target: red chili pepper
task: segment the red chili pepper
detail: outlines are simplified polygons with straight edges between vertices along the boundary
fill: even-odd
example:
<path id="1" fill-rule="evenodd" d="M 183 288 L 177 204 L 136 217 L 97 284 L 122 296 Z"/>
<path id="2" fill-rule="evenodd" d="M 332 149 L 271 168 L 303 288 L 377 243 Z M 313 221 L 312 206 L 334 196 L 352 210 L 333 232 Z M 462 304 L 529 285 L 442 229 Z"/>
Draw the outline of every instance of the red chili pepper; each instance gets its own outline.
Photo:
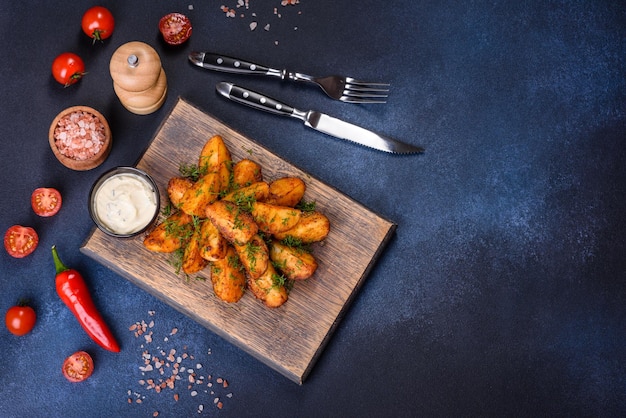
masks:
<path id="1" fill-rule="evenodd" d="M 56 290 L 61 299 L 68 307 L 78 320 L 80 324 L 89 336 L 104 349 L 114 352 L 119 352 L 120 348 L 113 335 L 96 308 L 93 302 L 83 278 L 78 271 L 66 267 L 60 260 L 55 246 L 52 246 L 52 253 L 56 270 Z"/>

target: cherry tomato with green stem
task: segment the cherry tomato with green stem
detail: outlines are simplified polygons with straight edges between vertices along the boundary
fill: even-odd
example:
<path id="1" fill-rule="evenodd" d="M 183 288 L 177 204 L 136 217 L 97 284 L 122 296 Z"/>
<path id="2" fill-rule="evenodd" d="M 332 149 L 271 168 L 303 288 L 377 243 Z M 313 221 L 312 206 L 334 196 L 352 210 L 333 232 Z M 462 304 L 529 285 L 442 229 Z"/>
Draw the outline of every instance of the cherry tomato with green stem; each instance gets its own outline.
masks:
<path id="1" fill-rule="evenodd" d="M 85 69 L 85 65 L 82 59 L 76 54 L 69 52 L 63 52 L 54 59 L 51 70 L 55 80 L 66 87 L 76 83 L 86 74 Z"/>
<path id="2" fill-rule="evenodd" d="M 115 21 L 113 15 L 107 8 L 100 6 L 94 6 L 87 10 L 83 15 L 81 24 L 83 32 L 88 36 L 93 39 L 93 42 L 102 41 L 110 37 L 113 33 L 115 26 Z"/>
<path id="3" fill-rule="evenodd" d="M 5 324 L 8 330 L 14 335 L 21 336 L 30 332 L 33 328 L 36 322 L 36 314 L 33 308 L 27 305 L 26 302 L 20 302 L 19 304 L 11 307 L 7 310 L 5 317 Z"/>

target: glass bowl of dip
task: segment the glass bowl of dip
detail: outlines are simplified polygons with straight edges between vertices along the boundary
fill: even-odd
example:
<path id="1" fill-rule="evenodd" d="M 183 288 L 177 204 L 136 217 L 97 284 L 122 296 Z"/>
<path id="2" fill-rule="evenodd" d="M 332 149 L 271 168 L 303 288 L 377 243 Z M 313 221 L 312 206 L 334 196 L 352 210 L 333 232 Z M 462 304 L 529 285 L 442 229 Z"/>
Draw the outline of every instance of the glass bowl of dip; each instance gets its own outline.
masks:
<path id="1" fill-rule="evenodd" d="M 160 204 L 160 196 L 158 188 L 154 181 L 148 174 L 141 170 L 133 167 L 116 167 L 106 172 L 99 177 L 92 187 L 89 196 L 89 212 L 92 219 L 99 229 L 110 236 L 119 237 L 133 237 L 145 231 L 155 220 L 159 214 Z"/>

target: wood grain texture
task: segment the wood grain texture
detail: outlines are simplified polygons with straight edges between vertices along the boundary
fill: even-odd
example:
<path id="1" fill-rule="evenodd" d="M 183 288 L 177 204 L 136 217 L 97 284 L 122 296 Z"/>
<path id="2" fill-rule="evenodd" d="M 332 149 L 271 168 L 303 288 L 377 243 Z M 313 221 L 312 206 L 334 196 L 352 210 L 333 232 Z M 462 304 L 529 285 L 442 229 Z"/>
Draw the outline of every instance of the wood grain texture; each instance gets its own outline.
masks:
<path id="1" fill-rule="evenodd" d="M 166 183 L 172 177 L 177 175 L 180 163 L 195 163 L 204 143 L 213 135 L 220 134 L 231 151 L 234 162 L 248 157 L 262 165 L 265 180 L 271 181 L 284 176 L 296 176 L 302 178 L 307 186 L 305 201 L 316 201 L 317 209 L 330 219 L 332 230 L 325 241 L 314 245 L 314 254 L 320 266 L 313 277 L 305 281 L 296 282 L 286 303 L 278 309 L 267 308 L 248 291 L 238 303 L 226 304 L 214 296 L 210 279 L 210 267 L 197 274 L 207 280 L 188 280 L 175 274 L 167 255 L 151 253 L 142 246 L 144 235 L 129 239 L 114 239 L 95 228 L 82 247 L 81 251 L 242 349 L 298 384 L 302 384 L 376 260 L 395 231 L 396 224 L 377 215 L 362 205 L 290 164 L 271 152 L 200 110 L 180 97 L 177 103 L 161 125 L 147 150 L 136 166 L 152 176 L 160 187 L 162 206 L 167 204 Z"/>

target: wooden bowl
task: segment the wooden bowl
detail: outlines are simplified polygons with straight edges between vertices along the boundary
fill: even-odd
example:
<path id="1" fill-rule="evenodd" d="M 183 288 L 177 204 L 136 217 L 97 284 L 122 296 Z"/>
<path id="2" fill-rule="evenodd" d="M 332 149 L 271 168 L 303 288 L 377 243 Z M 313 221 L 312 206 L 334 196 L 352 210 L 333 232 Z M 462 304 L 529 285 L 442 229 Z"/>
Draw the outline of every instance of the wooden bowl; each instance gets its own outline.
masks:
<path id="1" fill-rule="evenodd" d="M 62 111 L 54 118 L 49 130 L 49 144 L 56 158 L 65 166 L 73 170 L 82 171 L 93 169 L 103 163 L 109 155 L 112 144 L 112 136 L 108 122 L 100 112 L 88 106 L 73 106 Z M 89 142 L 89 138 L 81 137 L 74 142 L 74 146 L 69 146 L 67 140 L 63 137 L 63 133 L 70 134 L 70 127 L 80 130 L 79 121 L 94 122 L 97 131 L 101 133 L 95 140 Z M 91 132 L 90 126 L 94 127 L 90 123 L 85 131 Z M 99 148 L 94 145 L 94 141 L 100 144 Z"/>

